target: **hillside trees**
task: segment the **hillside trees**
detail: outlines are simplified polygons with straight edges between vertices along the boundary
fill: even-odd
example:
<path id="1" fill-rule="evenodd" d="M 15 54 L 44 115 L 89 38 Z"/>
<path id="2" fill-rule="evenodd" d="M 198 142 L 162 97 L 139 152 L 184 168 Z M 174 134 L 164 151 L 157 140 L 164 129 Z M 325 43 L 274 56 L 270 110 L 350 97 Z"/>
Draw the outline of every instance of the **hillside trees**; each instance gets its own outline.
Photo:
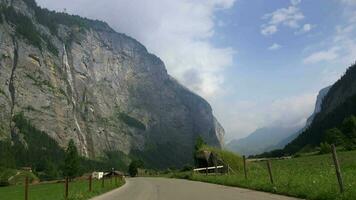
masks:
<path id="1" fill-rule="evenodd" d="M 78 152 L 73 140 L 71 139 L 68 144 L 66 151 L 64 163 L 64 168 L 63 170 L 64 176 L 71 178 L 71 179 L 77 176 L 79 172 L 79 157 Z"/>

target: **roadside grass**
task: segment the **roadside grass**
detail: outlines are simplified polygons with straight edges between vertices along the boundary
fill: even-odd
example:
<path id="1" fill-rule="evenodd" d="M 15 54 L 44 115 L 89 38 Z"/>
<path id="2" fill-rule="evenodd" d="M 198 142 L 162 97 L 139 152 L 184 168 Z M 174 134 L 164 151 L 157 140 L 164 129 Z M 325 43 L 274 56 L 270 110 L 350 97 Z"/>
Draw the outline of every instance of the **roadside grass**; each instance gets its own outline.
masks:
<path id="1" fill-rule="evenodd" d="M 69 196 L 67 200 L 86 200 L 93 197 L 109 191 L 119 187 L 124 184 L 124 180 L 118 179 L 117 185 L 115 184 L 115 180 L 105 180 L 104 188 L 102 188 L 102 180 L 92 180 L 92 192 L 88 192 L 89 185 L 88 180 L 80 180 L 69 183 Z M 29 200 L 64 200 L 65 187 L 64 183 L 48 183 L 46 184 L 38 184 L 29 186 Z M 24 186 L 16 185 L 17 186 L 0 187 L 0 199 L 15 200 L 24 199 Z"/>
<path id="2" fill-rule="evenodd" d="M 338 155 L 344 180 L 345 190 L 344 194 L 340 194 L 334 166 L 331 154 L 319 155 L 295 158 L 287 160 L 275 160 L 271 161 L 272 165 L 272 172 L 275 184 L 270 183 L 266 162 L 247 162 L 248 172 L 248 179 L 246 180 L 244 176 L 243 171 L 239 171 L 237 175 L 211 175 L 207 176 L 203 174 L 183 173 L 174 173 L 169 176 L 173 178 L 183 178 L 196 181 L 200 181 L 224 185 L 231 186 L 235 186 L 269 192 L 313 200 L 356 200 L 356 150 L 349 152 L 338 152 Z"/>
<path id="3" fill-rule="evenodd" d="M 39 179 L 37 176 L 30 172 L 23 170 L 17 170 L 13 169 L 3 168 L 0 167 L 0 185 L 4 184 L 17 185 L 23 184 L 23 181 L 26 176 L 29 177 L 29 183 L 39 181 Z"/>

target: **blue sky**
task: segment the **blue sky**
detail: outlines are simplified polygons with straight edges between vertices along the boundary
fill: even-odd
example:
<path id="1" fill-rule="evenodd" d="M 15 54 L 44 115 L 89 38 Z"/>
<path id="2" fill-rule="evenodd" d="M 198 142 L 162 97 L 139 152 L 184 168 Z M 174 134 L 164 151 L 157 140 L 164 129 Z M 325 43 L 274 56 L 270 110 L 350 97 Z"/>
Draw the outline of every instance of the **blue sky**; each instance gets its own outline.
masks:
<path id="1" fill-rule="evenodd" d="M 356 41 L 353 37 L 356 33 L 356 0 L 189 0 L 153 0 L 149 1 L 133 0 L 64 0 L 60 1 L 48 0 L 37 0 L 41 6 L 61 11 L 66 8 L 67 12 L 106 21 L 116 30 L 136 38 L 165 62 L 169 73 L 187 87 L 204 97 L 210 102 L 217 117 L 226 130 L 226 140 L 244 137 L 256 129 L 265 126 L 302 126 L 306 119 L 312 113 L 318 91 L 336 81 L 350 64 L 356 60 Z"/>
<path id="2" fill-rule="evenodd" d="M 343 48 L 344 44 L 332 42 L 339 33 L 337 29 L 352 26 L 354 22 L 348 22 L 354 14 L 356 1 L 320 0 L 289 1 L 283 0 L 264 1 L 260 0 L 246 1 L 241 0 L 236 2 L 231 9 L 219 12 L 216 16 L 217 24 L 216 35 L 211 39 L 215 45 L 224 47 L 229 46 L 235 50 L 233 65 L 227 68 L 224 72 L 226 86 L 229 90 L 228 99 L 219 100 L 219 105 L 229 101 L 232 109 L 241 114 L 229 114 L 233 120 L 228 120 L 227 126 L 229 130 L 236 130 L 235 134 L 228 132 L 227 139 L 241 137 L 258 127 L 274 125 L 290 125 L 303 124 L 308 115 L 312 112 L 316 95 L 320 89 L 331 84 L 339 78 L 345 70 L 356 58 L 352 58 L 355 54 L 351 55 L 346 58 L 342 56 L 331 58 L 332 56 L 326 54 L 317 59 L 316 54 L 339 45 Z M 272 16 L 266 17 L 269 13 L 273 13 L 281 22 L 277 23 L 278 31 L 271 34 L 262 34 L 265 26 L 270 23 Z M 271 106 L 275 109 L 266 108 L 277 102 L 283 102 L 284 106 L 290 106 L 289 110 L 283 108 L 279 111 L 278 105 Z M 297 12 L 284 12 L 280 9 L 290 9 L 292 6 Z M 218 113 L 218 117 L 223 118 L 224 113 Z M 278 114 L 278 112 L 287 112 L 289 115 Z M 247 117 L 242 117 L 246 113 Z M 287 24 L 291 21 L 292 25 Z"/>

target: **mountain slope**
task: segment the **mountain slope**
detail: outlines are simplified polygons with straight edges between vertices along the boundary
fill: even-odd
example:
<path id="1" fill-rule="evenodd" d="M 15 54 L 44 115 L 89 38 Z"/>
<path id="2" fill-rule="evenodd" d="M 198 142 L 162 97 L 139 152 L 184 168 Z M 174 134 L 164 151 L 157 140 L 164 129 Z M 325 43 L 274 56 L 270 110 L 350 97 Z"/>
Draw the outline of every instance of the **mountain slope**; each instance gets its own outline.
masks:
<path id="1" fill-rule="evenodd" d="M 292 127 L 279 127 L 275 126 L 273 127 L 266 127 L 258 129 L 245 138 L 237 140 L 232 140 L 228 145 L 227 143 L 227 148 L 233 151 L 242 155 L 254 155 L 280 148 L 282 148 L 289 142 L 293 140 L 296 136 L 294 137 L 295 133 L 301 128 L 300 126 Z"/>
<path id="2" fill-rule="evenodd" d="M 20 113 L 35 127 L 56 141 L 60 147 L 65 147 L 69 140 L 73 138 L 82 156 L 97 160 L 108 152 L 115 151 L 143 159 L 152 167 L 180 166 L 192 162 L 192 152 L 195 139 L 200 134 L 209 145 L 220 147 L 224 133 L 223 129 L 214 117 L 210 105 L 202 98 L 188 90 L 168 75 L 163 62 L 157 57 L 147 52 L 146 48 L 135 40 L 123 34 L 117 33 L 105 23 L 62 13 L 58 13 L 39 8 L 33 0 L 1 0 L 0 37 L 0 85 L 0 140 L 18 140 L 26 146 L 26 141 L 12 118 Z"/>
<path id="3" fill-rule="evenodd" d="M 329 129 L 340 126 L 346 118 L 352 115 L 356 115 L 356 65 L 352 65 L 340 79 L 332 86 L 323 100 L 320 111 L 319 113 L 315 115 L 314 119 L 310 126 L 299 136 L 293 141 L 285 147 L 284 152 L 290 154 L 294 153 L 300 150 L 304 147 L 309 146 L 313 147 L 318 146 L 321 142 L 325 141 L 325 132 Z"/>

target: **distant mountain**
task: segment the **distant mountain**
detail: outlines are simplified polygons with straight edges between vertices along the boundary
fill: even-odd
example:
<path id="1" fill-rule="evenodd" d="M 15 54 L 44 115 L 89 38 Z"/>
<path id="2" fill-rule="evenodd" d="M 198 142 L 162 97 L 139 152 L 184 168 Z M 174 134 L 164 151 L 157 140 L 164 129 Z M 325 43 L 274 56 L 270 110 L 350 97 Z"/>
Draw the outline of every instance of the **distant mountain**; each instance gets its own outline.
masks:
<path id="1" fill-rule="evenodd" d="M 264 152 L 282 148 L 296 137 L 297 137 L 296 132 L 302 128 L 301 126 L 287 127 L 279 127 L 275 126 L 273 127 L 266 127 L 258 129 L 245 138 L 236 140 L 232 140 L 231 142 L 227 144 L 227 148 L 242 155 L 254 155 L 259 154 Z"/>
<path id="2" fill-rule="evenodd" d="M 339 135 L 330 135 L 329 139 L 332 138 L 342 138 L 343 141 L 349 144 L 352 143 L 355 145 L 356 137 L 356 119 L 350 116 L 356 115 L 356 66 L 354 63 L 337 82 L 330 87 L 324 90 L 324 93 L 327 89 L 328 91 L 320 105 L 319 112 L 312 116 L 312 121 L 306 129 L 294 140 L 283 149 L 284 154 L 293 154 L 306 147 L 312 148 L 319 145 L 322 142 L 327 142 L 326 131 L 335 128 L 338 130 L 334 132 Z"/>
<path id="3" fill-rule="evenodd" d="M 276 127 L 278 126 L 271 127 L 267 127 L 261 128 L 252 133 L 248 137 L 238 140 L 234 140 L 227 144 L 227 148 L 235 152 L 245 155 L 253 155 L 260 154 L 264 152 L 283 148 L 289 143 L 299 136 L 303 132 L 311 125 L 315 117 L 321 110 L 323 100 L 330 90 L 331 86 L 321 89 L 316 99 L 315 107 L 314 111 L 310 117 L 308 118 L 304 127 Z"/>

